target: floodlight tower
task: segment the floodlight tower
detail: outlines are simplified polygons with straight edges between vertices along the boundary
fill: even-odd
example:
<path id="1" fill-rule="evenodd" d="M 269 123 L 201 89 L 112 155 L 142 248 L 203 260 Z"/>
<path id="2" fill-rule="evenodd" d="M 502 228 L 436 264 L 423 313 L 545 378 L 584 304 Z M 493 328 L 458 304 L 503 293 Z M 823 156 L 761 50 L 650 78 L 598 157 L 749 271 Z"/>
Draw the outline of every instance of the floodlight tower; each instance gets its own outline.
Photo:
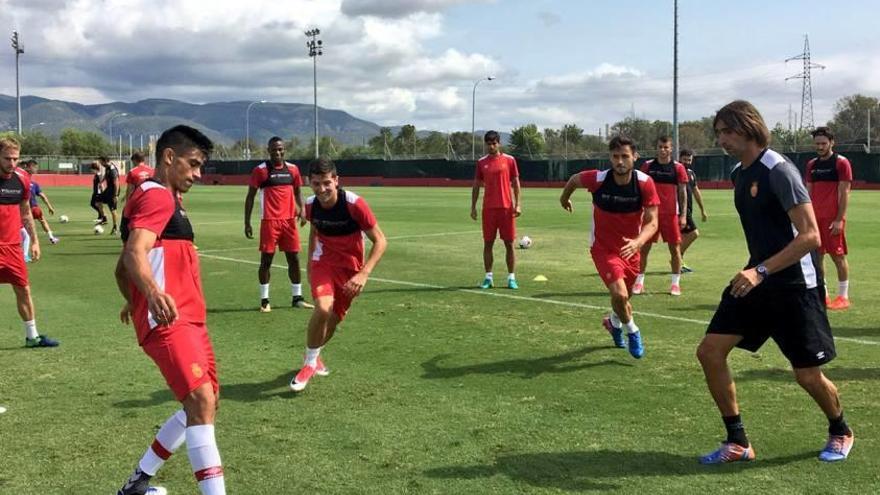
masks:
<path id="1" fill-rule="evenodd" d="M 14 30 L 11 40 L 11 45 L 15 52 L 16 60 L 16 90 L 17 112 L 17 131 L 19 135 L 22 135 L 22 122 L 21 105 L 19 79 L 19 61 L 20 57 L 24 52 L 24 48 L 19 38 L 19 33 Z"/>
<path id="2" fill-rule="evenodd" d="M 319 158 L 319 145 L 317 89 L 317 57 L 323 55 L 323 45 L 322 40 L 319 40 L 320 30 L 316 28 L 305 32 L 305 34 L 309 39 L 306 44 L 309 51 L 309 55 L 313 61 L 313 76 L 314 98 L 314 132 L 315 154 L 315 159 Z"/>
<path id="3" fill-rule="evenodd" d="M 801 54 L 789 58 L 784 61 L 803 60 L 803 68 L 801 73 L 786 78 L 785 80 L 796 79 L 802 79 L 802 97 L 801 118 L 799 130 L 808 129 L 812 129 L 814 125 L 813 116 L 813 104 L 811 84 L 811 69 L 826 69 L 824 65 L 811 62 L 811 59 L 808 35 L 805 35 L 804 50 Z"/>
<path id="4" fill-rule="evenodd" d="M 495 79 L 494 75 L 486 77 L 487 78 L 476 80 L 473 87 L 472 100 L 472 132 L 471 136 L 472 140 L 472 160 L 475 160 L 475 103 L 476 91 L 477 87 L 481 82 L 486 81 L 491 81 Z"/>
<path id="5" fill-rule="evenodd" d="M 678 113 L 678 0 L 674 0 L 674 50 L 673 73 L 673 127 L 672 131 L 673 135 L 673 155 L 672 160 L 675 161 L 679 159 L 679 136 Z"/>

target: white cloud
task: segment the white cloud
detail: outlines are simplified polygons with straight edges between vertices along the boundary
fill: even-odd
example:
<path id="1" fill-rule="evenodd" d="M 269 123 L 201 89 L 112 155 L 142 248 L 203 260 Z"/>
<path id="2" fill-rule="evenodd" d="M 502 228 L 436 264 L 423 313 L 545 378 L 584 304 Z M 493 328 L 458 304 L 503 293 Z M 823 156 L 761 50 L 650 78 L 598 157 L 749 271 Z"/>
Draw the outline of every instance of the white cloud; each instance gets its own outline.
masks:
<path id="1" fill-rule="evenodd" d="M 469 2 L 466 0 L 343 0 L 341 7 L 342 13 L 351 16 L 372 16 L 394 18 L 404 17 L 413 14 L 426 12 L 433 13 L 440 12 L 450 7 Z"/>

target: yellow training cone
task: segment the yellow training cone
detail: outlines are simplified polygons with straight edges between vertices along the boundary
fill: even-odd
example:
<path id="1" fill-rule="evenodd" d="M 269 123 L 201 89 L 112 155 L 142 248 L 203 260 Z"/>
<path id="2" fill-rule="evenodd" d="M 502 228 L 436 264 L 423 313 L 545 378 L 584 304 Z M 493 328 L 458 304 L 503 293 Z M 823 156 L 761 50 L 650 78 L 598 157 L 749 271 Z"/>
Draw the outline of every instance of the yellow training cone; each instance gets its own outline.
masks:
<path id="1" fill-rule="evenodd" d="M 541 275 L 538 275 L 533 278 L 533 281 L 538 282 L 545 282 L 549 280 L 545 277 L 546 276 Z"/>

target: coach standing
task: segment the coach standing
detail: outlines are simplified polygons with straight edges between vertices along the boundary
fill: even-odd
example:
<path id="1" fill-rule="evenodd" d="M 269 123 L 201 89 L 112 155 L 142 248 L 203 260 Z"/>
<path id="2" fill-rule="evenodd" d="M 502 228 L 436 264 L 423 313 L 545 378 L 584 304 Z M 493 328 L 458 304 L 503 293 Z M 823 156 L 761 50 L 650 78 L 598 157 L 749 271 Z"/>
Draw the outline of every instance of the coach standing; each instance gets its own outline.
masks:
<path id="1" fill-rule="evenodd" d="M 713 126 L 719 143 L 729 154 L 741 160 L 732 172 L 735 205 L 743 228 L 750 256 L 746 268 L 736 274 L 723 292 L 720 304 L 697 351 L 710 392 L 720 411 L 727 430 L 727 438 L 719 449 L 701 458 L 701 464 L 711 464 L 754 460 L 755 453 L 747 439 L 736 399 L 736 390 L 726 358 L 734 346 L 756 352 L 771 337 L 792 365 L 797 383 L 808 392 L 829 419 L 829 438 L 818 459 L 828 462 L 845 460 L 853 444 L 853 431 L 846 425 L 836 386 L 819 369 L 835 357 L 835 347 L 824 303 L 824 289 L 816 252 L 820 245 L 820 236 L 808 193 L 795 166 L 783 156 L 768 148 L 770 134 L 758 110 L 749 102 L 737 100 L 723 107 L 714 118 Z"/>

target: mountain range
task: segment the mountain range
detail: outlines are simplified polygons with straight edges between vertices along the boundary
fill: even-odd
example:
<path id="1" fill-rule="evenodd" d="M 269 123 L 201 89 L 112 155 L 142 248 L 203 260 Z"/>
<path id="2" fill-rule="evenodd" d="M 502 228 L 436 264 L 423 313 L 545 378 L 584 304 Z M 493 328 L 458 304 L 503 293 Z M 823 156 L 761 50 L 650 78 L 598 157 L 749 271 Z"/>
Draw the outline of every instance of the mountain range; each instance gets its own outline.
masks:
<path id="1" fill-rule="evenodd" d="M 21 99 L 23 132 L 38 131 L 51 136 L 58 136 L 66 127 L 101 133 L 110 139 L 111 125 L 114 142 L 122 133 L 124 143 L 128 141 L 129 133 L 137 143 L 142 135 L 158 134 L 163 130 L 178 124 L 187 124 L 198 128 L 214 141 L 229 145 L 245 138 L 247 108 L 253 101 L 239 101 L 196 104 L 170 99 L 147 99 L 131 103 L 115 102 L 89 105 L 24 95 Z M 314 106 L 310 104 L 268 102 L 252 104 L 249 114 L 248 124 L 251 143 L 263 143 L 276 134 L 285 138 L 296 136 L 303 142 L 309 142 L 314 133 Z M 347 145 L 361 145 L 380 132 L 381 127 L 377 124 L 354 116 L 341 110 L 318 107 L 319 132 L 321 136 L 330 136 Z M 15 97 L 0 94 L 0 132 L 17 128 Z M 401 126 L 391 126 L 392 133 L 396 135 Z M 420 130 L 417 135 L 425 136 L 430 131 Z"/>

